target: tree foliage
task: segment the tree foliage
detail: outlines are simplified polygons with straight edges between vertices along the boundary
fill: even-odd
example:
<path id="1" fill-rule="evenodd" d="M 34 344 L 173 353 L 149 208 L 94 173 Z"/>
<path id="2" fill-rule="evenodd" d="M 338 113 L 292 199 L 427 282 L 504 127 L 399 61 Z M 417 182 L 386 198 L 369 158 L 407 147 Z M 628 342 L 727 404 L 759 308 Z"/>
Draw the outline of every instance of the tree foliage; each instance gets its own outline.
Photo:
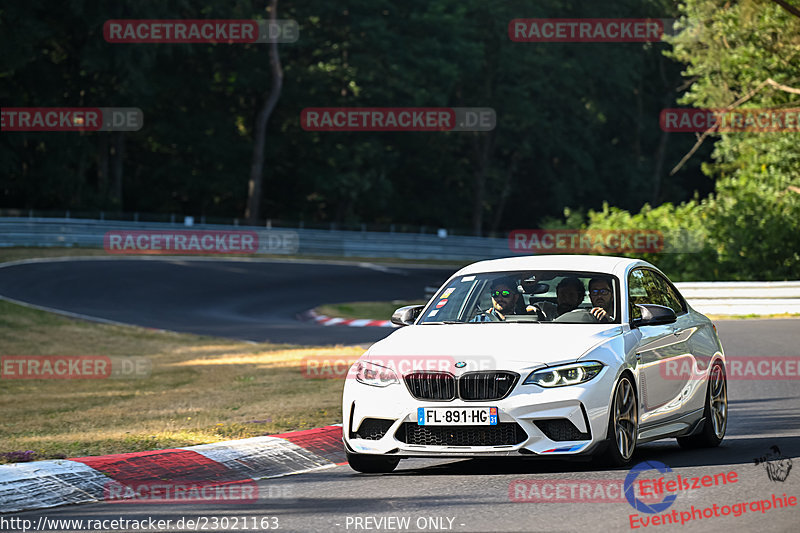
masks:
<path id="1" fill-rule="evenodd" d="M 714 147 L 711 160 L 702 163 L 703 172 L 715 181 L 715 192 L 707 198 L 675 205 L 666 204 L 653 209 L 646 205 L 637 215 L 609 207 L 588 213 L 588 227 L 624 227 L 681 229 L 703 240 L 702 250 L 675 254 L 661 254 L 653 259 L 678 277 L 685 279 L 717 279 L 766 280 L 797 279 L 800 273 L 800 134 L 796 131 L 718 133 L 708 138 Z M 778 5 L 766 0 L 744 0 L 737 2 L 718 0 L 686 0 L 680 4 L 683 31 L 672 40 L 674 45 L 668 55 L 686 64 L 685 77 L 692 81 L 679 102 L 701 108 L 722 109 L 742 100 L 740 108 L 785 109 L 800 107 L 798 94 L 762 83 L 769 79 L 787 87 L 800 87 L 800 19 Z"/>
<path id="2" fill-rule="evenodd" d="M 658 110 L 675 97 L 680 65 L 662 56 L 663 44 L 514 43 L 506 35 L 510 20 L 523 17 L 674 17 L 674 7 L 669 0 L 619 0 L 601 7 L 591 0 L 486 3 L 475 0 L 415 0 L 399 3 L 382 0 L 352 0 L 346 3 L 282 0 L 277 17 L 295 19 L 301 25 L 299 42 L 280 45 L 285 86 L 268 126 L 262 216 L 310 222 L 406 223 L 497 232 L 536 225 L 542 217 L 558 215 L 565 204 L 596 208 L 613 193 L 616 205 L 630 209 L 649 201 L 678 200 L 710 191 L 710 183 L 695 183 L 700 168 L 696 165 L 656 193 L 657 148 L 662 136 L 657 123 Z M 119 139 L 110 134 L 11 133 L 0 136 L 1 207 L 47 209 L 113 209 L 233 217 L 244 214 L 256 117 L 271 83 L 267 45 L 110 44 L 102 39 L 102 24 L 109 18 L 267 18 L 266 1 L 184 1 L 99 3 L 89 0 L 61 2 L 34 0 L 2 7 L 0 29 L 4 52 L 0 58 L 0 100 L 4 106 L 133 106 L 144 110 L 145 128 Z M 326 106 L 426 106 L 493 107 L 499 123 L 492 133 L 340 133 L 303 131 L 298 121 L 302 108 Z M 115 143 L 124 142 L 119 176 L 114 177 Z M 691 144 L 673 142 L 666 157 L 676 157 Z"/>
<path id="3" fill-rule="evenodd" d="M 771 0 L 613 0 L 559 0 L 487 2 L 476 0 L 350 0 L 346 3 L 280 0 L 277 18 L 295 19 L 301 27 L 298 42 L 279 45 L 284 87 L 267 126 L 261 218 L 310 223 L 426 225 L 483 234 L 538 227 L 571 208 L 566 225 L 576 225 L 584 212 L 587 226 L 645 226 L 700 231 L 707 246 L 702 253 L 666 254 L 659 259 L 681 276 L 699 278 L 751 277 L 777 279 L 798 276 L 798 152 L 798 133 L 735 133 L 712 136 L 672 176 L 669 172 L 697 141 L 691 134 L 664 133 L 658 123 L 660 109 L 682 105 L 722 108 L 745 96 L 766 79 L 791 87 L 800 87 L 800 18 Z M 0 137 L 0 208 L 139 211 L 233 218 L 245 214 L 256 121 L 271 87 L 269 47 L 263 44 L 110 44 L 102 38 L 103 23 L 109 19 L 263 19 L 268 17 L 267 0 L 119 2 L 29 0 L 0 7 L 0 105 L 19 107 L 84 106 L 142 108 L 146 127 L 134 133 L 3 133 Z M 304 107 L 356 107 L 490 107 L 496 110 L 497 128 L 489 133 L 314 132 L 299 127 Z M 681 16 L 683 31 L 666 43 L 516 43 L 507 38 L 508 23 L 514 18 L 665 18 Z M 744 107 L 784 107 L 797 105 L 798 96 L 769 85 L 751 95 Z"/>

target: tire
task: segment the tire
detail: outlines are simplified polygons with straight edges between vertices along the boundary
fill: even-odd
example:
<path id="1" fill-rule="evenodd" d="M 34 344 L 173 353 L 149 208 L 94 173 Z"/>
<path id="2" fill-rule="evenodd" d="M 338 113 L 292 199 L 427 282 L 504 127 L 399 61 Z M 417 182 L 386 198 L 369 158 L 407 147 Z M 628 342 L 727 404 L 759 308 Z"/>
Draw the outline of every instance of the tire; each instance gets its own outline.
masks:
<path id="1" fill-rule="evenodd" d="M 603 464 L 614 467 L 622 467 L 630 464 L 635 451 L 638 432 L 638 400 L 632 378 L 627 374 L 623 374 L 615 387 L 610 411 L 609 412 L 608 445 L 600 458 Z"/>
<path id="2" fill-rule="evenodd" d="M 395 469 L 401 458 L 376 456 L 346 452 L 346 457 L 351 468 L 356 471 L 363 473 L 390 473 Z"/>
<path id="3" fill-rule="evenodd" d="M 727 405 L 727 383 L 724 367 L 721 363 L 716 362 L 709 373 L 709 379 L 703 414 L 704 418 L 702 429 L 698 434 L 684 437 L 677 437 L 678 444 L 685 449 L 707 448 L 718 447 L 724 438 L 727 427 L 728 410 Z"/>

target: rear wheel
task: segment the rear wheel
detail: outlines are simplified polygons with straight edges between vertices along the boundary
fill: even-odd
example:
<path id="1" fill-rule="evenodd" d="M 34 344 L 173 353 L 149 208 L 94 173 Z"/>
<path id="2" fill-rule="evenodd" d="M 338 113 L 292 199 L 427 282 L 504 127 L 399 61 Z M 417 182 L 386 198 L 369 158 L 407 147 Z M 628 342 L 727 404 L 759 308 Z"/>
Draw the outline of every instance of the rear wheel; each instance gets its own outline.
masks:
<path id="1" fill-rule="evenodd" d="M 631 378 L 627 374 L 622 376 L 617 384 L 613 397 L 609 418 L 608 438 L 609 444 L 602 457 L 603 462 L 612 466 L 620 467 L 628 465 L 631 461 L 635 450 L 638 433 L 638 404 L 635 389 Z"/>
<path id="2" fill-rule="evenodd" d="M 352 469 L 363 473 L 390 473 L 395 469 L 401 458 L 391 457 L 375 456 L 346 452 L 346 456 L 349 464 Z"/>
<path id="3" fill-rule="evenodd" d="M 726 377 L 723 365 L 717 361 L 712 368 L 709 374 L 709 380 L 703 416 L 704 420 L 702 430 L 698 434 L 685 437 L 678 437 L 677 440 L 680 446 L 686 449 L 716 447 L 721 443 L 725 435 L 727 426 L 727 390 Z"/>

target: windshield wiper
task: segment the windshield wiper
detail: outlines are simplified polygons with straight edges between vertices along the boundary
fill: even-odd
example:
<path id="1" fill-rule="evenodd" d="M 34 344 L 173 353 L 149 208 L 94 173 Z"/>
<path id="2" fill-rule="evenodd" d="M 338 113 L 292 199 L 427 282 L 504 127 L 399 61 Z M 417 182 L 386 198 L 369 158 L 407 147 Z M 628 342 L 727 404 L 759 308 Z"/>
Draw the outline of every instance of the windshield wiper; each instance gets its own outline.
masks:
<path id="1" fill-rule="evenodd" d="M 451 320 L 447 320 L 445 321 L 424 322 L 420 325 L 433 325 L 452 324 L 465 324 L 469 322 L 455 321 Z"/>

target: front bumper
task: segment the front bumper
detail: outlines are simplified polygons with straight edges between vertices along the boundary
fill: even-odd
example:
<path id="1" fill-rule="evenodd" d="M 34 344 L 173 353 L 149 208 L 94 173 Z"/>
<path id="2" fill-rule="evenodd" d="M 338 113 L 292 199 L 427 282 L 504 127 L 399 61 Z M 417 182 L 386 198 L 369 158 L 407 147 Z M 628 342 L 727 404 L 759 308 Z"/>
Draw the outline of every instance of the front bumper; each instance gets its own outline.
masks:
<path id="1" fill-rule="evenodd" d="M 453 457 L 516 456 L 523 454 L 539 456 L 577 456 L 589 453 L 607 439 L 609 405 L 615 377 L 606 366 L 598 376 L 585 384 L 546 389 L 535 385 L 523 385 L 523 375 L 508 396 L 500 400 L 478 401 L 451 400 L 447 401 L 416 400 L 403 382 L 382 388 L 365 385 L 352 379 L 346 379 L 343 397 L 343 428 L 344 442 L 348 450 L 355 453 L 398 456 Z M 464 430 L 465 426 L 416 426 L 418 407 L 498 407 L 498 426 L 468 426 L 473 430 Z M 366 420 L 366 426 L 380 429 L 363 436 L 362 425 Z M 501 424 L 509 438 L 504 439 L 494 433 Z M 485 441 L 494 442 L 489 445 L 475 445 Z M 517 425 L 514 433 L 510 432 L 511 425 Z"/>

